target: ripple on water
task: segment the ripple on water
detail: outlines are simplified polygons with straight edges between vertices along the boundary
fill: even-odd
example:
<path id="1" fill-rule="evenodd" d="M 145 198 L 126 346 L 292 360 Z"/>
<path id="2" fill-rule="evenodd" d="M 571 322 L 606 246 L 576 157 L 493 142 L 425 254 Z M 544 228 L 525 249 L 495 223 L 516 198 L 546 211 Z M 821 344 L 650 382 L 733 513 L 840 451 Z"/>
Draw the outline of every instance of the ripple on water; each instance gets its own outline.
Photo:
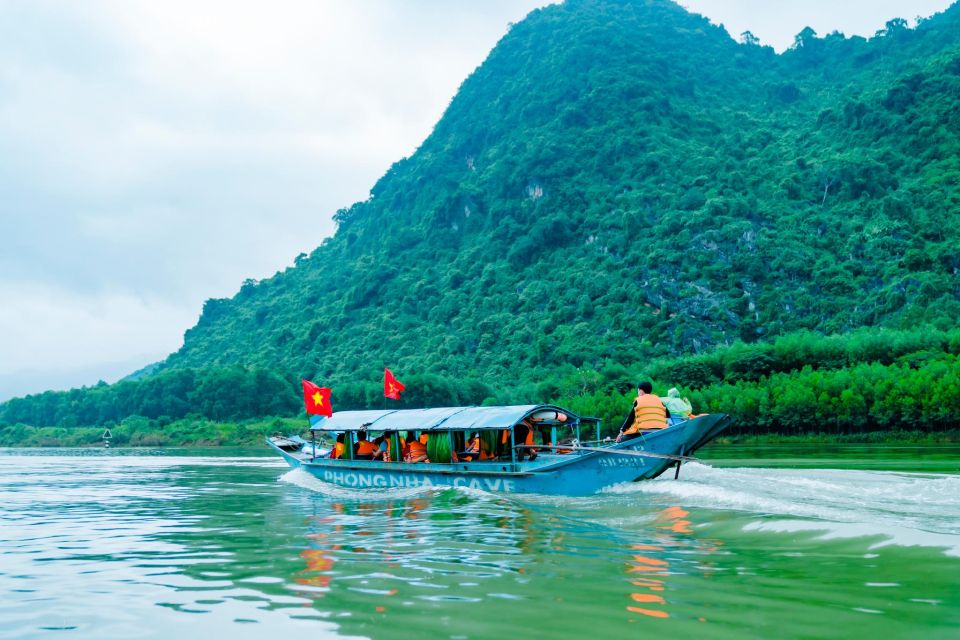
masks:
<path id="1" fill-rule="evenodd" d="M 683 477 L 678 480 L 663 477 L 651 482 L 616 485 L 608 491 L 614 495 L 626 496 L 639 494 L 676 500 L 688 506 L 742 511 L 764 517 L 747 525 L 747 530 L 777 532 L 822 531 L 825 539 L 837 537 L 879 537 L 883 539 L 875 545 L 925 546 L 942 548 L 950 556 L 960 556 L 960 476 L 939 474 L 823 469 L 714 468 L 698 463 L 684 465 Z"/>
<path id="2" fill-rule="evenodd" d="M 258 638 L 281 633 L 309 633 L 311 638 L 354 636 L 404 638 L 412 628 L 422 637 L 506 637 L 531 631 L 554 637 L 629 637 L 646 634 L 811 637 L 831 628 L 907 638 L 906 630 L 941 631 L 960 616 L 954 588 L 956 561 L 937 550 L 892 545 L 956 541 L 957 486 L 954 478 L 933 475 L 755 469 L 716 469 L 696 464 L 684 465 L 681 479 L 622 485 L 599 497 L 510 496 L 467 490 L 419 488 L 361 491 L 333 487 L 306 474 L 267 464 L 211 457 L 102 458 L 103 466 L 55 456 L 4 458 L 0 470 L 0 590 L 0 638 L 40 636 L 42 627 L 65 629 L 75 638 Z M 865 554 L 863 541 L 822 543 L 845 528 L 878 547 Z M 492 611 L 463 628 L 464 611 Z M 810 536 L 781 536 L 780 531 L 811 531 Z M 896 538 L 896 526 L 913 538 Z M 944 539 L 917 538 L 924 532 Z"/>

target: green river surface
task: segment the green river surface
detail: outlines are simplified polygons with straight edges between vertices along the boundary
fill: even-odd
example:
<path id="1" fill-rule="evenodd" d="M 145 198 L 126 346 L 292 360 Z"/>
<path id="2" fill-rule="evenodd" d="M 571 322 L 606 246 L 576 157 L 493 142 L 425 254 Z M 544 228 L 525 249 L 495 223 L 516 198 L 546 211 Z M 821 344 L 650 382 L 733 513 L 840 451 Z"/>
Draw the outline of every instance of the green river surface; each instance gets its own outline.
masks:
<path id="1" fill-rule="evenodd" d="M 259 449 L 73 450 L 0 449 L 0 638 L 170 638 L 175 640 L 253 638 L 569 638 L 960 638 L 960 446 L 710 446 L 701 452 L 702 463 L 685 464 L 679 476 L 617 486 L 592 498 L 508 495 L 458 489 L 347 490 L 328 486 Z"/>

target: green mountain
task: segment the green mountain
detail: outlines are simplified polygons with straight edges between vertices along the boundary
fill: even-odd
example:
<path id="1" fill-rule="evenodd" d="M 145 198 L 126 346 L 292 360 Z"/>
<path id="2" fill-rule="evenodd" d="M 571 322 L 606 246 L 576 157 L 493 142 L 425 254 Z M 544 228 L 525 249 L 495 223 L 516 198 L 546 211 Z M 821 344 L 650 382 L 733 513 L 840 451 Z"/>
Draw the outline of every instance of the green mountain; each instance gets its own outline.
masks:
<path id="1" fill-rule="evenodd" d="M 653 355 L 695 352 L 739 338 L 747 341 L 798 329 L 838 332 L 862 326 L 909 326 L 919 322 L 950 325 L 960 316 L 958 204 L 960 200 L 960 10 L 957 6 L 911 30 L 892 20 L 884 35 L 871 39 L 799 34 L 796 47 L 780 56 L 756 44 L 738 44 L 722 29 L 668 1 L 571 0 L 534 12 L 505 36 L 482 65 L 466 80 L 434 131 L 413 156 L 396 163 L 372 189 L 369 199 L 337 213 L 338 233 L 293 268 L 261 282 L 248 282 L 232 300 L 211 300 L 165 368 L 251 363 L 337 382 L 389 363 L 400 370 L 512 380 L 548 375 L 562 364 L 598 369 L 607 360 L 631 366 Z"/>
<path id="2" fill-rule="evenodd" d="M 911 28 L 896 18 L 872 39 L 802 31 L 793 48 L 779 55 L 746 33 L 739 39 L 667 0 L 569 0 L 534 12 L 513 27 L 463 85 L 432 133 L 412 156 L 396 163 L 372 188 L 368 199 L 336 213 L 337 233 L 291 268 L 261 282 L 247 281 L 234 298 L 207 300 L 198 323 L 185 334 L 185 344 L 152 375 L 179 398 L 175 408 L 129 409 L 135 414 L 176 416 L 201 409 L 197 389 L 206 384 L 212 394 L 226 378 L 256 394 L 274 392 L 289 380 L 291 401 L 243 408 L 251 414 L 297 410 L 294 384 L 301 375 L 336 387 L 343 407 L 380 402 L 374 387 L 385 364 L 419 389 L 418 401 L 544 400 L 569 391 L 554 382 L 599 376 L 619 384 L 650 368 L 651 359 L 703 353 L 737 342 L 772 344 L 776 337 L 806 331 L 836 335 L 864 328 L 949 330 L 960 313 L 960 4 Z M 699 383 L 725 379 L 722 366 Z M 115 395 L 138 396 L 127 381 Z M 226 408 L 203 415 L 239 417 Z M 21 415 L 7 408 L 8 423 Z"/>

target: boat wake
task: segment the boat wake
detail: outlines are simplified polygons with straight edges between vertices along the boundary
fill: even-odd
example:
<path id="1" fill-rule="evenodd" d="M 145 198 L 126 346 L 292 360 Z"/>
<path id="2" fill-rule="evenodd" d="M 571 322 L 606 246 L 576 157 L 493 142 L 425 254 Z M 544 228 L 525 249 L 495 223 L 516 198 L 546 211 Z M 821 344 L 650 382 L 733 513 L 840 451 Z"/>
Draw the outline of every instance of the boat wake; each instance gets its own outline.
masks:
<path id="1" fill-rule="evenodd" d="M 781 532 L 822 531 L 825 538 L 882 537 L 873 547 L 889 545 L 941 547 L 949 555 L 960 556 L 960 476 L 954 475 L 826 469 L 809 469 L 715 468 L 698 463 L 685 464 L 678 481 L 669 473 L 654 481 L 623 484 L 611 488 L 605 493 L 623 496 L 635 494 L 658 496 L 687 507 L 740 511 L 765 516 L 746 525 L 743 530 Z"/>

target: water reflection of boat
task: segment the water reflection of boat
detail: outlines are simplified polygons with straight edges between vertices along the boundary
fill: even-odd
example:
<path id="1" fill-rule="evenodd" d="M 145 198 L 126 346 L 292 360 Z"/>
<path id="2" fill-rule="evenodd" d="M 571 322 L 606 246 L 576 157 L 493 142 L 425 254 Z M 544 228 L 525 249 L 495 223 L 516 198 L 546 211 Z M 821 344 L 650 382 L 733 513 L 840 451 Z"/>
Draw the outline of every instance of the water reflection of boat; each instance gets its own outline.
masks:
<path id="1" fill-rule="evenodd" d="M 671 618 L 671 603 L 676 601 L 670 596 L 672 576 L 698 574 L 708 578 L 713 572 L 713 563 L 710 559 L 724 544 L 721 540 L 704 538 L 696 535 L 691 527 L 691 512 L 675 504 L 665 508 L 656 515 L 644 541 L 630 544 L 628 548 L 629 557 L 626 564 L 626 573 L 630 586 L 626 608 L 631 623 L 640 620 L 639 616 L 656 619 Z M 698 616 L 699 622 L 706 622 L 706 617 Z M 698 558 L 694 563 L 688 559 L 692 556 Z"/>
<path id="2" fill-rule="evenodd" d="M 295 591 L 314 600 L 327 599 L 326 605 L 377 613 L 400 608 L 412 598 L 423 602 L 476 601 L 486 593 L 482 583 L 507 579 L 497 590 L 513 590 L 517 584 L 508 577 L 524 575 L 528 566 L 537 562 L 534 545 L 555 546 L 562 540 L 559 521 L 551 518 L 549 527 L 536 526 L 533 513 L 523 505 L 451 491 L 446 491 L 421 497 L 380 499 L 377 495 L 370 502 L 346 500 L 324 501 L 321 509 L 307 520 L 309 545 L 298 553 L 303 565 L 294 575 Z"/>
<path id="3" fill-rule="evenodd" d="M 346 630 L 379 638 L 405 636 L 379 628 L 379 615 L 389 615 L 395 630 L 433 615 L 445 631 L 453 610 L 496 601 L 507 617 L 554 602 L 576 602 L 583 584 L 603 585 L 604 598 L 589 605 L 607 617 L 656 626 L 666 619 L 691 616 L 686 584 L 710 573 L 710 558 L 722 542 L 699 537 L 691 523 L 693 515 L 679 505 L 644 511 L 640 528 L 625 531 L 592 521 L 590 515 L 614 513 L 591 502 L 574 500 L 560 503 L 550 498 L 521 501 L 457 491 L 423 492 L 412 498 L 391 497 L 405 492 L 384 492 L 361 501 L 345 498 L 330 500 L 321 490 L 314 515 L 307 520 L 308 530 L 293 590 L 329 610 L 356 612 Z M 577 617 L 564 608 L 565 624 Z M 619 563 L 619 579 L 613 576 Z"/>
<path id="4" fill-rule="evenodd" d="M 301 468 L 321 480 L 349 488 L 438 487 L 463 487 L 494 491 L 574 495 L 588 495 L 616 483 L 654 478 L 683 461 L 715 437 L 731 421 L 726 414 L 708 414 L 620 443 L 600 442 L 600 424 L 597 418 L 579 417 L 562 408 L 550 405 L 445 408 L 406 410 L 352 411 L 335 413 L 330 419 L 312 417 L 311 443 L 297 437 L 271 437 L 266 440 L 293 468 Z M 360 459 L 353 453 L 359 432 L 383 434 L 393 453 L 402 450 L 401 433 L 426 440 L 430 461 L 416 463 Z M 344 434 L 344 457 L 331 460 L 324 436 Z M 480 455 L 467 455 L 467 441 L 476 433 L 481 443 Z M 583 441 L 581 429 L 593 430 L 597 440 Z M 323 440 L 316 444 L 318 433 Z"/>

